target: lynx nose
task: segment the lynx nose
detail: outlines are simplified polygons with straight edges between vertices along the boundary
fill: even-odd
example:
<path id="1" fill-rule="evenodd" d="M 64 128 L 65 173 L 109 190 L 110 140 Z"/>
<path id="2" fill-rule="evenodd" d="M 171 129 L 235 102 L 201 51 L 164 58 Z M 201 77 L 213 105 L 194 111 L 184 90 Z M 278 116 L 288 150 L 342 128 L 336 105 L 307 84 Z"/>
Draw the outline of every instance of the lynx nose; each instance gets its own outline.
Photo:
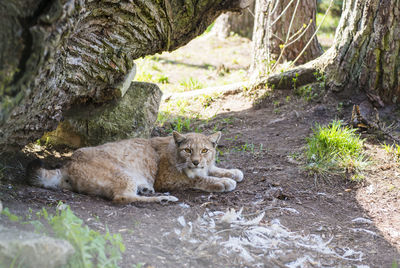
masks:
<path id="1" fill-rule="evenodd" d="M 199 161 L 197 160 L 193 160 L 192 163 L 196 166 L 198 166 L 199 165 Z"/>

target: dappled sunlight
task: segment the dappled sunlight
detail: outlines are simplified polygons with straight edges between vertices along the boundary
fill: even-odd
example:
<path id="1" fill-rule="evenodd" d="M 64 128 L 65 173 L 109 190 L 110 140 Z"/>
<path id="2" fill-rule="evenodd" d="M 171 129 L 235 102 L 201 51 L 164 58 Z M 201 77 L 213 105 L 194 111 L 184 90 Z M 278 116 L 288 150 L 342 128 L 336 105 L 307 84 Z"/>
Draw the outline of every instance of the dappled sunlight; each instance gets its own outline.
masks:
<path id="1" fill-rule="evenodd" d="M 226 85 L 247 80 L 247 70 L 250 64 L 251 43 L 248 39 L 237 36 L 232 36 L 225 40 L 221 40 L 210 34 L 205 34 L 193 40 L 188 44 L 172 52 L 166 52 L 152 56 L 148 56 L 135 61 L 137 65 L 137 73 L 134 80 L 139 81 L 157 83 L 164 93 L 177 92 L 182 92 L 204 88 Z"/>
<path id="2" fill-rule="evenodd" d="M 400 250 L 400 199 L 397 198 L 400 194 L 400 162 L 393 162 L 393 156 L 384 149 L 384 145 L 368 144 L 367 147 L 367 152 L 371 159 L 371 165 L 369 166 L 364 179 L 366 186 L 357 190 L 356 198 L 359 203 L 371 218 L 374 224 L 389 242 Z"/>

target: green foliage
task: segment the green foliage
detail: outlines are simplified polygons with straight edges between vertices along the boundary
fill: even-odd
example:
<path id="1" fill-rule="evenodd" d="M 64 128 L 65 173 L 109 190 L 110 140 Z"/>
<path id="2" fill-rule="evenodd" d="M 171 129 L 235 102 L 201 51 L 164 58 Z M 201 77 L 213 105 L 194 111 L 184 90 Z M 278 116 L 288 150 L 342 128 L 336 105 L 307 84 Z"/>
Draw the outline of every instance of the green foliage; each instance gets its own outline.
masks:
<path id="1" fill-rule="evenodd" d="M 111 235 L 108 230 L 104 236 L 98 232 L 91 229 L 87 226 L 83 225 L 83 221 L 72 212 L 69 206 L 66 206 L 65 209 L 58 210 L 54 216 L 47 213 L 46 209 L 43 208 L 40 214 L 48 223 L 57 237 L 67 240 L 74 246 L 76 252 L 69 262 L 69 267 L 118 267 L 118 261 L 121 260 L 121 252 L 126 251 L 120 234 Z"/>
<path id="2" fill-rule="evenodd" d="M 381 146 L 383 146 L 383 149 L 397 161 L 400 161 L 400 145 L 396 144 L 389 145 L 385 143 Z"/>
<path id="3" fill-rule="evenodd" d="M 215 23 L 214 21 L 213 23 L 209 25 L 206 29 L 203 34 L 209 33 L 212 29 Z"/>
<path id="4" fill-rule="evenodd" d="M 334 16 L 339 17 L 340 17 L 342 10 L 343 0 L 334 0 L 332 6 L 330 10 Z M 320 13 L 325 13 L 329 5 L 330 1 L 331 0 L 317 0 L 317 11 Z"/>
<path id="5" fill-rule="evenodd" d="M 312 101 L 317 99 L 324 92 L 326 85 L 326 77 L 324 74 L 317 71 L 313 74 L 317 81 L 317 83 L 315 83 L 299 87 L 300 88 L 295 88 L 295 89 L 294 93 L 299 96 L 303 98 L 306 101 Z M 295 82 L 293 83 L 297 82 L 297 78 Z"/>
<path id="6" fill-rule="evenodd" d="M 265 145 L 261 144 L 257 146 L 253 143 L 246 143 L 239 146 L 233 147 L 232 151 L 242 152 L 246 152 L 251 154 L 254 156 L 258 155 L 265 151 L 264 146 Z"/>
<path id="7" fill-rule="evenodd" d="M 295 94 L 301 97 L 306 101 L 311 101 L 315 99 L 318 95 L 317 93 L 313 91 L 313 87 L 311 85 L 307 85 L 299 88 L 294 91 Z"/>
<path id="8" fill-rule="evenodd" d="M 144 82 L 150 82 L 155 83 L 168 84 L 169 83 L 169 79 L 166 75 L 162 74 L 162 66 L 159 62 L 159 58 L 156 56 L 146 56 L 146 57 L 136 60 L 137 68 L 137 72 L 135 76 L 135 80 L 137 81 Z"/>
<path id="9" fill-rule="evenodd" d="M 179 132 L 188 131 L 186 132 L 192 131 L 191 123 L 191 119 L 189 118 L 180 117 L 175 117 L 171 123 L 172 127 L 172 129 L 177 131 Z"/>
<path id="10" fill-rule="evenodd" d="M 27 216 L 28 221 L 22 223 L 22 218 L 9 212 L 8 208 L 4 209 L 1 214 L 7 216 L 12 222 L 19 222 L 23 224 L 30 224 L 34 226 L 36 232 L 43 232 L 68 241 L 72 244 L 75 249 L 75 254 L 70 258 L 66 267 L 88 268 L 95 267 L 105 267 L 109 268 L 118 267 L 118 263 L 122 258 L 121 254 L 126 250 L 120 234 L 112 234 L 107 230 L 105 234 L 101 234 L 96 231 L 91 229 L 86 225 L 84 225 L 82 220 L 71 211 L 70 207 L 60 203 L 57 211 L 55 215 L 49 214 L 45 208 L 36 214 L 38 218 L 37 220 L 32 220 L 32 209 Z"/>
<path id="11" fill-rule="evenodd" d="M 203 84 L 196 79 L 197 78 L 190 77 L 186 79 L 180 81 L 180 85 L 183 86 L 184 90 L 184 91 L 188 91 L 198 89 L 203 88 Z"/>
<path id="12" fill-rule="evenodd" d="M 219 94 L 213 93 L 215 94 L 202 94 L 202 95 L 195 98 L 195 101 L 199 101 L 204 108 L 206 108 L 208 107 L 220 97 L 220 94 Z"/>
<path id="13" fill-rule="evenodd" d="M 18 222 L 22 219 L 20 217 L 16 215 L 11 213 L 7 207 L 2 210 L 1 215 L 3 215 L 7 216 L 10 221 L 14 222 Z"/>
<path id="14" fill-rule="evenodd" d="M 326 81 L 327 79 L 324 73 L 322 73 L 318 71 L 317 71 L 313 73 L 314 76 L 319 83 L 319 86 L 324 89 L 325 89 L 326 85 Z"/>
<path id="15" fill-rule="evenodd" d="M 293 79 L 292 77 L 293 87 L 295 90 L 297 87 L 297 83 L 299 75 L 298 73 L 295 73 L 295 77 Z"/>
<path id="16" fill-rule="evenodd" d="M 352 175 L 351 179 L 358 180 L 363 177 L 359 175 L 355 175 L 363 169 L 367 163 L 365 155 L 363 153 L 363 145 L 364 141 L 355 133 L 355 129 L 351 129 L 342 125 L 341 121 L 334 120 L 329 126 L 316 125 L 313 131 L 313 135 L 307 139 L 307 147 L 306 156 L 308 163 L 307 168 L 310 172 L 323 175 L 333 174 Z"/>
<path id="17" fill-rule="evenodd" d="M 169 83 L 169 78 L 166 76 L 161 74 L 161 76 L 160 74 L 158 78 L 157 76 L 157 81 L 158 83 L 167 84 Z"/>

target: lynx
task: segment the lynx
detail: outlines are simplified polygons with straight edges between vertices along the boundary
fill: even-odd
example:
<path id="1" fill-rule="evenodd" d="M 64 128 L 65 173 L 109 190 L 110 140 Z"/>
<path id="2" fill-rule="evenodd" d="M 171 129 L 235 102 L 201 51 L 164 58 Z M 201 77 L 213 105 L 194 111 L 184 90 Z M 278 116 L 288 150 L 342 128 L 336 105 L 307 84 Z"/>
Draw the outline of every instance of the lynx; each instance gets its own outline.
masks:
<path id="1" fill-rule="evenodd" d="M 238 169 L 223 169 L 215 166 L 216 147 L 221 135 L 220 131 L 208 136 L 196 133 L 181 134 L 174 131 L 172 136 L 147 139 L 137 138 L 108 143 L 95 147 L 87 147 L 76 150 L 67 164 L 59 169 L 46 169 L 41 166 L 41 162 L 37 160 L 33 161 L 27 168 L 27 177 L 30 184 L 41 187 L 53 189 L 66 189 L 85 194 L 101 196 L 118 203 L 129 203 L 137 201 L 150 202 L 177 201 L 176 197 L 167 195 L 159 196 L 147 196 L 155 191 L 159 192 L 175 190 L 197 189 L 209 192 L 228 192 L 236 189 L 236 183 L 243 180 L 243 173 Z"/>

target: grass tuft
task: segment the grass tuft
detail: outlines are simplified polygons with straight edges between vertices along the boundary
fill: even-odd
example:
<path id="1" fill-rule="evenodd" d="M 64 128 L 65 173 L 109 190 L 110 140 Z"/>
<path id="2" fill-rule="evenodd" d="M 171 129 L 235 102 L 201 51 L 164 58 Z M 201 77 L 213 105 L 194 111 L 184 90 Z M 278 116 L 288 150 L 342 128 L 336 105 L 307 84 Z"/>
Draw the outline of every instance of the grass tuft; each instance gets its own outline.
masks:
<path id="1" fill-rule="evenodd" d="M 180 85 L 183 86 L 184 90 L 185 91 L 189 91 L 197 89 L 200 89 L 204 87 L 204 85 L 199 81 L 196 78 L 190 77 L 186 79 L 180 81 Z"/>
<path id="2" fill-rule="evenodd" d="M 28 221 L 23 221 L 23 218 L 11 213 L 6 207 L 0 214 L 6 216 L 11 221 L 23 224 L 30 224 L 34 226 L 36 232 L 54 236 L 69 241 L 75 249 L 75 254 L 68 260 L 68 264 L 63 267 L 75 267 L 79 268 L 98 267 L 117 268 L 119 263 L 122 259 L 122 254 L 125 250 L 122 238 L 120 234 L 111 234 L 107 229 L 104 235 L 90 228 L 84 224 L 83 220 L 76 216 L 72 211 L 69 206 L 65 205 L 60 202 L 57 207 L 57 211 L 55 215 L 51 214 L 44 208 L 36 214 L 38 219 L 32 221 L 32 210 L 30 209 L 27 217 Z M 15 260 L 17 262 L 18 255 Z"/>
<path id="3" fill-rule="evenodd" d="M 398 162 L 400 161 L 400 145 L 396 144 L 389 145 L 385 143 L 382 146 L 384 150 Z"/>
<path id="4" fill-rule="evenodd" d="M 341 121 L 335 120 L 328 126 L 316 125 L 313 131 L 313 135 L 307 139 L 307 148 L 306 155 L 308 163 L 306 169 L 312 173 L 321 175 L 324 177 L 328 175 L 350 175 L 350 180 L 359 180 L 363 178 L 359 173 L 367 164 L 366 157 L 363 151 L 363 145 L 364 141 L 355 133 L 355 129 L 351 129 L 342 125 Z"/>

